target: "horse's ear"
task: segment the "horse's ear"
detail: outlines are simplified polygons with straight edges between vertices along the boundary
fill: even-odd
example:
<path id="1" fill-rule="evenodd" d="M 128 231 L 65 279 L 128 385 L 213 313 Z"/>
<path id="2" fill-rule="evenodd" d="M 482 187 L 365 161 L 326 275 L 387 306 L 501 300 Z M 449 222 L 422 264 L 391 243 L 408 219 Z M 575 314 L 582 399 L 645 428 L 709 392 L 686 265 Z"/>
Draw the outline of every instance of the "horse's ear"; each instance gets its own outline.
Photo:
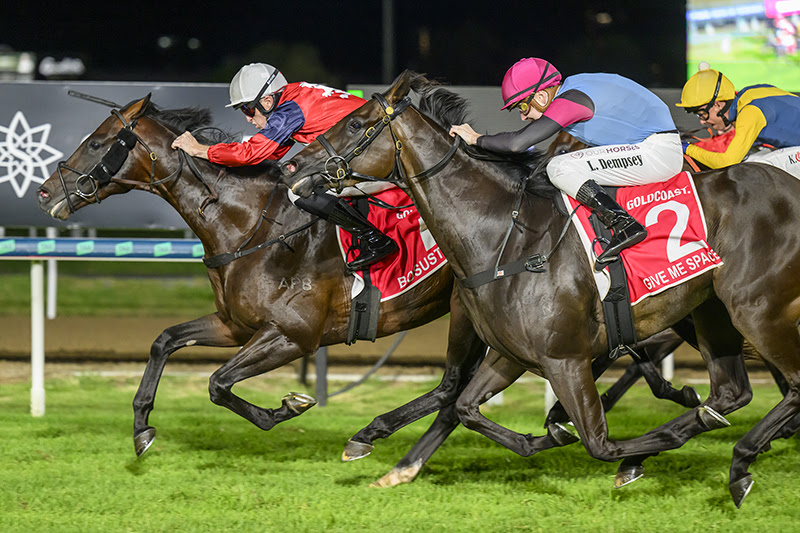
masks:
<path id="1" fill-rule="evenodd" d="M 151 93 L 148 93 L 148 95 L 141 99 L 132 103 L 125 108 L 123 112 L 124 116 L 130 121 L 134 120 L 142 116 L 145 112 L 149 104 L 151 96 Z"/>
<path id="2" fill-rule="evenodd" d="M 383 95 L 387 102 L 394 104 L 403 98 L 408 94 L 411 87 L 411 83 L 414 73 L 409 70 L 405 70 L 394 80 L 392 87 L 387 90 Z"/>

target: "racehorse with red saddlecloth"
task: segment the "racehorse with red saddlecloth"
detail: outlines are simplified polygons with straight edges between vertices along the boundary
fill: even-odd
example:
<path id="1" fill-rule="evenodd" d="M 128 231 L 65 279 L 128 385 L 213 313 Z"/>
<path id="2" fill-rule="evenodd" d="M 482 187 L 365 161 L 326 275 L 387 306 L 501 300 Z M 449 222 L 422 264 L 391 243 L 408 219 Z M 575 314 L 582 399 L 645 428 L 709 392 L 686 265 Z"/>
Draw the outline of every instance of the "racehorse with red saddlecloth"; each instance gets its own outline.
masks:
<path id="1" fill-rule="evenodd" d="M 103 122 L 37 191 L 40 208 L 62 221 L 80 209 L 113 195 L 141 189 L 160 196 L 174 207 L 203 244 L 207 258 L 221 263 L 207 270 L 215 297 L 216 313 L 165 329 L 156 339 L 134 401 L 134 442 L 137 455 L 143 455 L 157 435 L 149 420 L 160 378 L 169 356 L 184 346 L 242 347 L 238 352 L 209 378 L 210 400 L 235 412 L 265 431 L 304 412 L 317 402 L 307 394 L 289 393 L 277 409 L 260 408 L 231 392 L 235 383 L 283 366 L 303 356 L 314 354 L 319 347 L 346 341 L 353 277 L 346 272 L 332 224 L 317 224 L 318 219 L 294 207 L 289 200 L 276 163 L 266 162 L 256 167 L 228 168 L 189 158 L 169 145 L 185 129 L 205 127 L 211 115 L 206 109 L 159 110 L 147 97 L 116 110 Z M 449 266 L 443 267 L 406 292 L 381 304 L 376 336 L 381 337 L 425 324 L 450 312 L 447 369 L 440 385 L 425 397 L 384 420 L 383 431 L 389 433 L 444 406 L 452 405 L 486 350 L 459 309 L 450 307 L 453 279 Z M 284 281 L 294 278 L 308 281 L 295 284 Z"/>
<path id="2" fill-rule="evenodd" d="M 115 110 L 38 191 L 39 206 L 56 218 L 66 219 L 76 211 L 116 194 L 142 189 L 160 196 L 176 209 L 202 242 L 208 258 L 220 263 L 207 271 L 215 294 L 216 313 L 165 329 L 153 344 L 148 362 L 134 401 L 134 442 L 137 455 L 142 455 L 154 441 L 156 433 L 149 421 L 160 377 L 170 355 L 184 346 L 242 346 L 238 353 L 210 377 L 209 389 L 212 401 L 226 407 L 265 430 L 298 415 L 314 405 L 313 397 L 295 393 L 287 395 L 278 409 L 267 409 L 251 404 L 230 391 L 235 383 L 278 368 L 323 346 L 346 341 L 353 276 L 346 274 L 332 224 L 316 224 L 316 219 L 292 206 L 280 181 L 277 163 L 266 162 L 256 167 L 228 168 L 189 158 L 169 148 L 173 139 L 186 129 L 205 130 L 210 113 L 197 109 L 160 110 L 146 98 Z M 451 306 L 452 272 L 446 266 L 407 292 L 382 303 L 377 335 L 382 336 L 421 325 L 450 311 L 449 341 L 445 372 L 441 384 L 429 394 L 377 419 L 358 434 L 360 440 L 349 445 L 346 457 L 352 459 L 369 453 L 374 439 L 387 437 L 399 428 L 430 413 L 443 409 L 429 431 L 387 478 L 387 485 L 410 480 L 457 424 L 455 401 L 486 350 L 457 306 Z M 298 277 L 309 282 L 291 285 L 282 281 Z M 553 421 L 552 426 L 568 443 L 569 437 Z M 680 401 L 688 391 L 675 391 Z"/>
<path id="3" fill-rule="evenodd" d="M 405 186 L 455 273 L 458 299 L 482 339 L 497 351 L 486 357 L 456 404 L 460 422 L 526 457 L 553 446 L 551 438 L 519 434 L 488 420 L 481 414 L 478 406 L 529 370 L 548 378 L 591 456 L 608 462 L 624 459 L 617 477 L 628 478 L 645 457 L 679 447 L 691 437 L 728 424 L 722 416 L 747 404 L 752 396 L 742 354 L 743 337 L 785 376 L 789 385 L 788 395 L 735 445 L 728 488 L 739 507 L 753 484 L 747 468 L 780 432 L 796 430 L 800 416 L 800 281 L 794 273 L 800 266 L 800 182 L 777 168 L 756 164 L 743 164 L 695 175 L 695 185 L 705 213 L 708 242 L 725 264 L 644 300 L 633 308 L 639 338 L 661 331 L 691 313 L 701 354 L 707 364 L 711 381 L 711 394 L 701 405 L 636 439 L 610 440 L 602 406 L 591 375 L 591 360 L 607 350 L 605 325 L 599 297 L 577 232 L 565 227 L 568 218 L 557 209 L 551 194 L 535 194 L 548 185 L 542 168 L 531 177 L 513 176 L 496 164 L 472 157 L 447 135 L 447 126 L 457 123 L 447 111 L 466 105 L 464 101 L 413 73 L 404 72 L 386 93 L 376 95 L 284 165 L 285 180 L 298 194 L 308 194 L 316 183 L 327 180 L 333 187 L 348 183 L 355 176 L 394 179 Z M 497 266 L 501 249 L 508 261 L 538 255 L 538 269 L 467 289 L 462 281 Z M 411 104 L 408 95 L 412 87 L 421 95 L 421 111 Z M 518 231 L 508 231 L 512 209 Z"/>

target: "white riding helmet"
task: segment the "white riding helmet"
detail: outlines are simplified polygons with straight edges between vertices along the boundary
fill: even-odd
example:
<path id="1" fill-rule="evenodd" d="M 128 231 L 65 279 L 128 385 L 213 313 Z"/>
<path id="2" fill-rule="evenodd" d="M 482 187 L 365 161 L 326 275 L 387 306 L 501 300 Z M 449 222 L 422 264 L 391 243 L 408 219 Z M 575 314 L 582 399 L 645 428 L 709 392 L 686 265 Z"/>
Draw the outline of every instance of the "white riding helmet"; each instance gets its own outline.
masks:
<path id="1" fill-rule="evenodd" d="M 225 107 L 231 107 L 252 102 L 260 97 L 277 92 L 289 83 L 278 69 L 268 64 L 262 63 L 252 63 L 241 68 L 232 79 L 229 89 L 231 103 Z"/>

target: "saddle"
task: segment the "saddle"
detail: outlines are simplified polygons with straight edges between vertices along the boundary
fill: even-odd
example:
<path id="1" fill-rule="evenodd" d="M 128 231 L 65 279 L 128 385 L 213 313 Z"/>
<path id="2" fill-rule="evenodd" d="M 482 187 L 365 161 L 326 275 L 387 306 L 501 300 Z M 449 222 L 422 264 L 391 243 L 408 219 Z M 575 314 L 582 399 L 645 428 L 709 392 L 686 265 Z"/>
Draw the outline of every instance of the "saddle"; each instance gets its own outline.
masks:
<path id="1" fill-rule="evenodd" d="M 376 227 L 396 242 L 400 248 L 397 253 L 363 270 L 352 273 L 354 278 L 351 294 L 352 301 L 347 344 L 360 340 L 376 340 L 380 303 L 396 297 L 410 290 L 442 268 L 447 262 L 408 196 L 400 188 L 394 187 L 369 196 L 348 198 L 349 202 Z M 345 263 L 352 245 L 352 235 L 339 228 L 336 233 L 342 257 Z"/>

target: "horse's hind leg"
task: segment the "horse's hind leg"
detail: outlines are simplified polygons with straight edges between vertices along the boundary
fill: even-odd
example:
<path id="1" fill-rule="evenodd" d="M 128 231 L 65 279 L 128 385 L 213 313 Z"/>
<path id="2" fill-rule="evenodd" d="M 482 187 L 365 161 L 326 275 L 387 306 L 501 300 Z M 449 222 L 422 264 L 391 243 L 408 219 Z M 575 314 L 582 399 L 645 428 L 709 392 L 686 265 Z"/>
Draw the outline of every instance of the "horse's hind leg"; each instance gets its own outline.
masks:
<path id="1" fill-rule="evenodd" d="M 787 425 L 792 424 L 795 430 L 796 426 L 794 419 L 800 411 L 800 394 L 797 387 L 792 387 L 784 398 L 737 443 L 734 448 L 729 480 L 729 490 L 736 506 L 740 507 L 744 499 L 748 494 L 753 482 L 747 467 L 756 460 L 759 453 L 769 450 L 771 441 L 778 437 Z"/>
<path id="2" fill-rule="evenodd" d="M 297 393 L 290 394 L 283 398 L 281 407 L 277 409 L 266 409 L 253 405 L 233 393 L 231 389 L 238 382 L 283 366 L 307 353 L 312 353 L 316 350 L 319 340 L 313 341 L 313 335 L 307 335 L 302 338 L 309 343 L 304 347 L 293 341 L 278 328 L 272 325 L 257 331 L 241 350 L 211 376 L 209 380 L 209 390 L 211 401 L 230 410 L 248 420 L 261 429 L 267 431 L 279 423 L 299 415 L 315 405 L 316 401 L 308 395 Z"/>
<path id="3" fill-rule="evenodd" d="M 215 313 L 165 329 L 152 344 L 149 358 L 138 389 L 133 401 L 134 421 L 134 443 L 137 456 L 141 456 L 150 446 L 155 438 L 156 430 L 148 424 L 149 415 L 153 408 L 158 384 L 169 356 L 180 348 L 191 345 L 224 347 L 240 345 L 235 335 L 226 323 Z"/>
<path id="4" fill-rule="evenodd" d="M 679 447 L 690 438 L 706 431 L 727 426 L 728 422 L 723 416 L 748 404 L 752 398 L 752 394 L 742 352 L 742 336 L 733 326 L 727 312 L 718 299 L 714 298 L 706 302 L 696 309 L 693 315 L 698 336 L 698 347 L 707 365 L 711 387 L 709 396 L 701 406 L 648 433 L 643 438 L 649 448 L 651 443 L 661 441 L 663 450 Z M 617 474 L 615 485 L 619 487 L 629 482 L 643 469 L 642 461 L 653 454 L 630 454 L 626 452 Z"/>
<path id="5" fill-rule="evenodd" d="M 800 373 L 800 334 L 800 328 L 792 326 L 780 330 L 761 328 L 752 336 L 747 337 L 753 345 L 779 374 L 787 379 L 789 388 L 784 398 L 735 445 L 730 471 L 729 488 L 737 508 L 741 505 L 753 482 L 748 469 L 760 453 L 769 450 L 771 441 L 778 438 L 791 436 L 800 426 L 800 383 L 797 378 Z"/>
<path id="6" fill-rule="evenodd" d="M 440 409 L 434 422 L 426 432 L 412 448 L 404 458 L 399 461 L 392 470 L 373 483 L 371 486 L 383 488 L 395 486 L 399 484 L 412 482 L 422 467 L 444 441 L 459 424 L 455 402 Z"/>
<path id="7" fill-rule="evenodd" d="M 480 341 L 471 324 L 454 300 L 451 305 L 451 316 L 448 337 L 448 346 L 445 370 L 440 384 L 431 391 L 394 410 L 376 417 L 370 424 L 351 437 L 346 446 L 342 457 L 343 461 L 352 461 L 366 456 L 372 451 L 374 440 L 388 437 L 401 428 L 448 405 L 453 404 L 473 374 L 486 349 L 485 344 Z"/>
<path id="8" fill-rule="evenodd" d="M 701 403 L 701 399 L 698 393 L 692 387 L 686 386 L 679 390 L 674 388 L 658 371 L 655 365 L 659 363 L 683 343 L 682 339 L 669 329 L 648 338 L 634 346 L 638 353 L 642 355 L 642 360 L 629 363 L 621 377 L 600 396 L 605 413 L 610 411 L 613 407 L 638 379 L 644 376 L 654 395 L 661 399 L 668 399 L 685 407 L 695 407 Z M 557 422 L 568 422 L 568 417 L 560 402 L 556 402 L 549 412 L 545 422 L 545 427 Z M 592 371 L 595 381 L 614 362 L 606 355 L 595 359 L 592 364 Z"/>

